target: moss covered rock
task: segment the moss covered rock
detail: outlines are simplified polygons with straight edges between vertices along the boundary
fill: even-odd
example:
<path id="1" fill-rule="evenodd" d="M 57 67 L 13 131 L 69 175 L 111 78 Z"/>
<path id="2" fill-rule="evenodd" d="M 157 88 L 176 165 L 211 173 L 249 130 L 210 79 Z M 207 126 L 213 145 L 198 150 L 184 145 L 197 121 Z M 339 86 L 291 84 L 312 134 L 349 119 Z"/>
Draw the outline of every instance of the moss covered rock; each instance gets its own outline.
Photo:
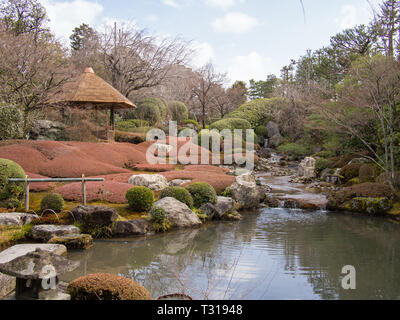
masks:
<path id="1" fill-rule="evenodd" d="M 64 245 L 69 249 L 73 250 L 80 249 L 86 249 L 92 246 L 93 242 L 93 239 L 91 235 L 85 234 L 78 234 L 80 235 L 59 236 L 52 237 L 48 242 L 48 243 L 53 244 L 60 244 Z"/>
<path id="2" fill-rule="evenodd" d="M 132 280 L 112 274 L 97 273 L 99 274 L 92 274 L 81 277 L 71 282 L 68 286 L 67 291 L 71 296 L 71 300 L 151 300 L 150 293 L 142 286 Z"/>
<path id="3" fill-rule="evenodd" d="M 362 164 L 358 163 L 353 163 L 345 166 L 340 170 L 339 174 L 343 177 L 346 182 L 350 180 L 359 176 L 359 171 Z"/>
<path id="4" fill-rule="evenodd" d="M 24 183 L 10 183 L 8 180 L 11 178 L 25 178 L 25 173 L 21 166 L 14 162 L 10 160 L 6 159 L 0 159 L 0 208 L 14 209 L 20 206 L 24 193 Z"/>
<path id="5" fill-rule="evenodd" d="M 351 200 L 344 205 L 344 208 L 354 212 L 371 214 L 375 215 L 384 214 L 391 210 L 393 206 L 393 202 L 387 198 L 383 197 L 379 198 L 374 198 L 356 197 Z"/>
<path id="6" fill-rule="evenodd" d="M 359 178 L 361 182 L 375 182 L 377 171 L 374 165 L 369 163 L 365 164 L 362 164 L 359 169 Z"/>

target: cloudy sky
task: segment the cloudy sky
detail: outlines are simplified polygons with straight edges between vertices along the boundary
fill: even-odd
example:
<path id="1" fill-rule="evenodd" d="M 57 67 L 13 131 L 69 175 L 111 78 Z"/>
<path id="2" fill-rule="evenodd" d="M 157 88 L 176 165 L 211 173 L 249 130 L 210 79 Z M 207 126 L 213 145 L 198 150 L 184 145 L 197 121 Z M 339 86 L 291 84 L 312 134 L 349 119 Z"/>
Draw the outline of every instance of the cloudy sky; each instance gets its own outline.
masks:
<path id="1" fill-rule="evenodd" d="M 227 72 L 232 82 L 236 80 L 265 79 L 267 74 L 274 73 L 279 75 L 280 69 L 289 62 L 291 58 L 297 58 L 305 53 L 306 49 L 316 49 L 329 44 L 329 37 L 346 28 L 370 21 L 372 14 L 371 5 L 376 7 L 380 0 L 303 0 L 305 8 L 305 17 L 299 0 L 94 0 L 40 0 L 47 10 L 50 20 L 50 26 L 59 38 L 67 42 L 73 28 L 83 22 L 96 27 L 116 21 L 135 23 L 140 28 L 146 28 L 151 33 L 169 36 L 179 36 L 192 41 L 200 53 L 193 59 L 192 66 L 199 66 L 211 60 L 219 72 Z"/>

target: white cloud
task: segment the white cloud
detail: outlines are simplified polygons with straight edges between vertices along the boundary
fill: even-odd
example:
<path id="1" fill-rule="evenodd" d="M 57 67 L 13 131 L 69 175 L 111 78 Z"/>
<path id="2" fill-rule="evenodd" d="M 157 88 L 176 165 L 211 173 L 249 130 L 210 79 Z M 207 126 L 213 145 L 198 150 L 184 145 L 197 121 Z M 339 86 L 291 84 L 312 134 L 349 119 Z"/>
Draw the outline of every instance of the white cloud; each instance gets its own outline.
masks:
<path id="1" fill-rule="evenodd" d="M 253 51 L 246 56 L 237 56 L 231 59 L 228 67 L 228 75 L 232 83 L 237 80 L 249 81 L 250 79 L 261 80 L 266 79 L 267 75 L 273 73 L 277 71 L 275 67 L 271 58 L 263 56 L 257 52 Z"/>
<path id="2" fill-rule="evenodd" d="M 219 18 L 212 22 L 212 26 L 215 31 L 219 32 L 239 34 L 243 34 L 248 32 L 252 29 L 260 24 L 257 19 L 246 14 L 239 12 L 231 12 L 226 14 L 223 18 Z"/>
<path id="3" fill-rule="evenodd" d="M 226 9 L 232 6 L 236 5 L 236 1 L 234 0 L 205 0 L 206 5 L 213 7 L 218 7 L 224 9 Z"/>
<path id="4" fill-rule="evenodd" d="M 373 17 L 373 8 L 376 8 L 378 1 L 376 0 L 372 0 L 371 2 L 367 3 L 360 7 L 356 7 L 355 5 L 345 5 L 341 7 L 341 16 L 333 21 L 342 29 L 348 29 L 360 24 L 366 24 L 370 22 Z"/>
<path id="5" fill-rule="evenodd" d="M 178 8 L 180 7 L 180 3 L 179 5 L 175 0 L 162 0 L 162 3 L 168 6 L 175 7 L 173 8 Z"/>
<path id="6" fill-rule="evenodd" d="M 94 25 L 101 14 L 103 13 L 104 9 L 101 4 L 84 0 L 80 0 L 57 2 L 53 0 L 40 0 L 41 4 L 46 8 L 50 21 L 49 25 L 52 31 L 63 41 L 68 41 L 73 29 L 83 23 L 86 23 L 90 25 Z"/>
<path id="7" fill-rule="evenodd" d="M 194 41 L 192 47 L 195 52 L 194 53 L 191 63 L 195 68 L 199 68 L 203 66 L 215 58 L 215 53 L 213 48 L 209 43 L 205 42 L 198 42 Z"/>
<path id="8" fill-rule="evenodd" d="M 145 19 L 150 22 L 155 22 L 159 20 L 159 17 L 157 15 L 153 14 L 150 14 L 146 16 Z"/>

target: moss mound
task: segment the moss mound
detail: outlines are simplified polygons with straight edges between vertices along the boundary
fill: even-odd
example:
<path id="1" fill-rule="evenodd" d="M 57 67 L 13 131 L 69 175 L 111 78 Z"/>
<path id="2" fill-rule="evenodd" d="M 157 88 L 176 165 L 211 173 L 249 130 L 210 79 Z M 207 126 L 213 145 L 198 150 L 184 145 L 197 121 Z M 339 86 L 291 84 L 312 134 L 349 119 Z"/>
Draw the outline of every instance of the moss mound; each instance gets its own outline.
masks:
<path id="1" fill-rule="evenodd" d="M 375 182 L 376 175 L 376 171 L 377 171 L 374 165 L 372 164 L 364 164 L 360 166 L 359 173 L 359 177 L 361 182 Z"/>
<path id="2" fill-rule="evenodd" d="M 210 203 L 215 204 L 217 201 L 217 194 L 215 190 L 212 186 L 207 183 L 201 182 L 196 182 L 198 183 L 193 183 L 186 187 L 193 199 L 195 208 L 200 208 L 203 204 Z"/>
<path id="3" fill-rule="evenodd" d="M 142 212 L 147 211 L 153 206 L 154 202 L 154 196 L 152 190 L 146 187 L 142 186 L 138 186 L 132 188 L 127 191 L 126 196 L 129 206 L 129 208 L 137 212 Z"/>
<path id="4" fill-rule="evenodd" d="M 358 163 L 354 163 L 346 165 L 340 170 L 339 174 L 344 177 L 344 181 L 348 181 L 359 176 L 359 171 L 362 164 Z"/>
<path id="5" fill-rule="evenodd" d="M 0 208 L 14 209 L 20 206 L 24 193 L 24 183 L 10 183 L 7 179 L 14 178 L 25 178 L 25 173 L 21 166 L 14 162 L 10 160 L 4 159 L 0 159 Z"/>
<path id="6" fill-rule="evenodd" d="M 55 193 L 51 194 L 47 194 L 41 201 L 41 210 L 42 212 L 49 209 L 54 211 L 58 213 L 62 211 L 64 206 L 64 201 L 63 197 L 59 194 Z"/>
<path id="7" fill-rule="evenodd" d="M 160 195 L 160 199 L 168 197 L 172 197 L 181 202 L 186 204 L 189 208 L 193 208 L 194 202 L 192 197 L 188 190 L 182 187 L 169 187 L 161 191 Z"/>
<path id="8" fill-rule="evenodd" d="M 116 275 L 99 273 L 97 274 L 92 274 L 81 277 L 71 282 L 68 286 L 67 291 L 71 296 L 71 300 L 151 300 L 150 293 L 142 286 L 132 280 Z"/>

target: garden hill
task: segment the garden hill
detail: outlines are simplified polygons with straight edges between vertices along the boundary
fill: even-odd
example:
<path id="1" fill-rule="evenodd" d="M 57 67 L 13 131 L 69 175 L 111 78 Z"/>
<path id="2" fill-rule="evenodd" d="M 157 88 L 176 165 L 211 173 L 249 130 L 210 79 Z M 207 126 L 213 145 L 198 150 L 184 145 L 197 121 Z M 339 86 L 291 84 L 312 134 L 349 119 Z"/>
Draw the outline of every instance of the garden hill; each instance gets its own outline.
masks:
<path id="1" fill-rule="evenodd" d="M 133 186 L 128 183 L 128 179 L 135 174 L 156 172 L 160 172 L 170 181 L 176 179 L 188 179 L 194 182 L 206 182 L 212 185 L 218 192 L 222 192 L 234 182 L 234 177 L 227 174 L 228 170 L 210 165 L 192 165 L 186 166 L 167 164 L 152 165 L 146 162 L 146 151 L 152 142 L 147 142 L 137 145 L 126 143 L 100 143 L 78 142 L 34 141 L 12 140 L 0 142 L 0 158 L 8 159 L 14 161 L 20 165 L 28 176 L 34 178 L 43 178 L 47 177 L 56 178 L 78 178 L 83 174 L 87 177 L 105 177 L 105 182 L 95 182 L 87 185 L 88 201 L 104 201 L 114 203 L 126 203 L 125 192 Z M 48 183 L 31 184 L 31 190 L 39 192 L 53 190 L 63 195 L 66 200 L 79 201 L 81 197 L 81 183 L 74 183 L 58 186 Z M 178 150 L 186 142 L 181 139 L 178 142 Z M 196 146 L 200 152 L 201 147 Z"/>

